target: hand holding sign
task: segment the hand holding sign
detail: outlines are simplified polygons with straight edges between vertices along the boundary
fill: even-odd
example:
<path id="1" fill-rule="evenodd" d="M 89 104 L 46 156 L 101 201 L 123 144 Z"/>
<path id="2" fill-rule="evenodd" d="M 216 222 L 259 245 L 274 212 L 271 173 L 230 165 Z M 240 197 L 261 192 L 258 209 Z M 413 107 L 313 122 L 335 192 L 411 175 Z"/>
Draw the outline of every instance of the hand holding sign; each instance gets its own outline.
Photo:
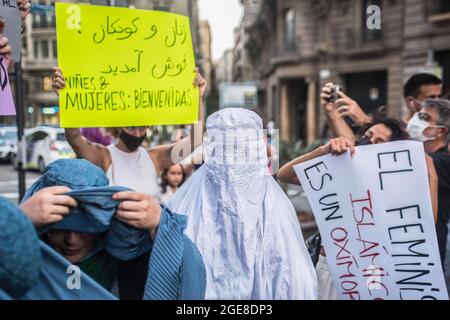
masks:
<path id="1" fill-rule="evenodd" d="M 203 97 L 206 91 L 207 86 L 207 82 L 202 76 L 199 71 L 199 68 L 195 68 L 196 78 L 195 76 L 194 83 L 194 87 L 198 87 L 199 88 L 199 92 L 200 98 L 204 98 Z"/>
<path id="2" fill-rule="evenodd" d="M 0 18 L 5 22 L 4 29 L 1 33 L 4 37 L 8 38 L 8 44 L 12 47 L 11 51 L 12 59 L 17 62 L 20 61 L 21 47 L 21 21 L 20 14 L 16 0 L 10 0 L 6 1 L 0 1 Z M 7 58 L 11 61 L 11 57 Z"/>
<path id="3" fill-rule="evenodd" d="M 65 88 L 65 81 L 62 71 L 59 67 L 54 67 L 55 72 L 52 80 L 52 87 L 57 95 L 59 96 L 59 90 L 61 90 Z"/>
<path id="4" fill-rule="evenodd" d="M 350 150 L 350 153 L 353 158 L 354 152 L 355 154 L 355 149 L 352 142 L 350 142 L 347 138 L 343 137 L 337 137 L 339 138 L 334 138 L 330 140 L 327 144 L 322 147 L 322 155 L 328 154 L 330 153 L 333 155 L 339 155 L 344 153 L 348 150 Z"/>
<path id="5" fill-rule="evenodd" d="M 3 33 L 5 25 L 4 21 L 0 19 L 0 115 L 15 115 L 15 109 L 13 101 L 9 82 L 8 71 L 8 67 L 11 60 L 11 48 L 6 37 L 3 37 Z"/>
<path id="6" fill-rule="evenodd" d="M 3 36 L 3 34 L 5 26 L 5 22 L 1 19 L 0 20 L 0 55 L 1 55 L 6 59 L 8 64 L 11 60 L 11 47 L 7 38 Z"/>
<path id="7" fill-rule="evenodd" d="M 18 0 L 17 3 L 17 4 L 19 8 L 21 19 L 23 24 L 31 9 L 31 5 L 29 1 L 30 0 Z"/>

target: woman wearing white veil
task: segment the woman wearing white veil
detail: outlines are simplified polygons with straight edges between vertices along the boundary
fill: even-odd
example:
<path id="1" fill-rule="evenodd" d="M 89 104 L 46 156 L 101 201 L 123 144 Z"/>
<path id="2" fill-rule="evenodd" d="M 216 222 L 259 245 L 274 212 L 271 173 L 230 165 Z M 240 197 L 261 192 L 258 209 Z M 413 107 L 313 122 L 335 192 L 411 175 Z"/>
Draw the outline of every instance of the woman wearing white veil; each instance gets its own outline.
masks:
<path id="1" fill-rule="evenodd" d="M 172 212 L 188 215 L 188 221 L 185 233 L 194 243 L 202 255 L 207 277 L 205 299 L 316 299 L 317 283 L 315 271 L 305 246 L 300 225 L 293 207 L 290 201 L 268 171 L 266 150 L 261 119 L 256 113 L 245 109 L 230 108 L 221 110 L 211 115 L 206 122 L 207 136 L 205 142 L 205 163 L 178 190 L 168 205 Z"/>

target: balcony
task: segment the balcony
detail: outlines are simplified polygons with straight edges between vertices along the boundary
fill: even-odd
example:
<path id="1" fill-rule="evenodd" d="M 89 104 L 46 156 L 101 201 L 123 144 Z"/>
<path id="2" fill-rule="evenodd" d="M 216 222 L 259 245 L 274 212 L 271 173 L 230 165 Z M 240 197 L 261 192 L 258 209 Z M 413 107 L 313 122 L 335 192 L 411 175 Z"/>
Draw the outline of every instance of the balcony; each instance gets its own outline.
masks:
<path id="1" fill-rule="evenodd" d="M 447 0 L 433 0 L 435 1 L 431 1 L 429 9 L 430 10 L 430 14 L 428 18 L 429 22 L 433 23 L 437 23 L 450 21 L 450 2 Z"/>
<path id="2" fill-rule="evenodd" d="M 276 45 L 275 44 L 272 48 L 270 63 L 274 65 L 291 64 L 297 63 L 299 62 L 301 58 L 300 54 L 297 49 L 292 49 L 288 50 L 280 47 Z"/>
<path id="3" fill-rule="evenodd" d="M 37 37 L 42 38 L 55 38 L 56 33 L 56 29 L 54 28 L 50 28 L 50 27 L 48 28 L 33 28 L 31 31 L 31 35 L 33 38 L 37 36 Z"/>
<path id="4" fill-rule="evenodd" d="M 362 32 L 357 32 L 353 29 L 347 29 L 345 39 L 345 47 L 342 53 L 343 55 L 356 56 L 366 56 L 383 55 L 386 49 L 384 38 L 381 30 L 373 33 L 369 32 L 364 33 Z"/>
<path id="5" fill-rule="evenodd" d="M 23 61 L 23 66 L 24 70 L 33 71 L 53 70 L 53 67 L 57 65 L 57 59 L 37 59 L 33 57 L 27 58 L 29 57 L 25 57 L 21 60 Z"/>
<path id="6" fill-rule="evenodd" d="M 32 103 L 42 104 L 47 105 L 58 105 L 58 96 L 52 92 L 47 92 L 42 91 L 38 92 L 33 92 L 27 95 L 27 101 L 29 101 Z"/>

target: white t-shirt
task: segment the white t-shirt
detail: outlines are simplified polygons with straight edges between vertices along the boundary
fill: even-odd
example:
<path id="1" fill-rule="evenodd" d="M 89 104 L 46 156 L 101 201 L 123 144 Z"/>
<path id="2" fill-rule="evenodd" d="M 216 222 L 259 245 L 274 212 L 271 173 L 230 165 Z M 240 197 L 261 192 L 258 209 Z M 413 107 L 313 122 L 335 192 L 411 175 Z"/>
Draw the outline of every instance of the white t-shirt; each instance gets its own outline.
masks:
<path id="1" fill-rule="evenodd" d="M 106 173 L 110 181 L 110 186 L 122 186 L 130 188 L 136 191 L 148 194 L 158 199 L 160 196 L 160 191 L 156 169 L 150 156 L 147 150 L 140 146 L 136 151 L 130 153 L 121 151 L 114 144 L 107 147 L 110 152 L 112 162 Z"/>

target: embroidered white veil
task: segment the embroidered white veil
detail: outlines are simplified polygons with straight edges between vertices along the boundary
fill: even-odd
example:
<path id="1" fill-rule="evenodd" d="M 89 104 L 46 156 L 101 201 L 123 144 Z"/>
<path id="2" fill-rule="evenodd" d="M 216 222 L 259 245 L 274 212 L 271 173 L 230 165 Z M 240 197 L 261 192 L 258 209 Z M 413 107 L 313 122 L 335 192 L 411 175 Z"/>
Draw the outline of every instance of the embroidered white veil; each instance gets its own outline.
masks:
<path id="1" fill-rule="evenodd" d="M 227 108 L 212 114 L 206 121 L 207 136 L 205 140 L 205 162 L 178 190 L 168 205 L 173 212 L 188 215 L 188 222 L 185 233 L 195 243 L 202 255 L 206 270 L 207 278 L 206 299 L 316 299 L 317 283 L 315 271 L 304 243 L 301 228 L 295 211 L 290 201 L 269 172 L 261 118 L 255 112 L 238 108 Z"/>

